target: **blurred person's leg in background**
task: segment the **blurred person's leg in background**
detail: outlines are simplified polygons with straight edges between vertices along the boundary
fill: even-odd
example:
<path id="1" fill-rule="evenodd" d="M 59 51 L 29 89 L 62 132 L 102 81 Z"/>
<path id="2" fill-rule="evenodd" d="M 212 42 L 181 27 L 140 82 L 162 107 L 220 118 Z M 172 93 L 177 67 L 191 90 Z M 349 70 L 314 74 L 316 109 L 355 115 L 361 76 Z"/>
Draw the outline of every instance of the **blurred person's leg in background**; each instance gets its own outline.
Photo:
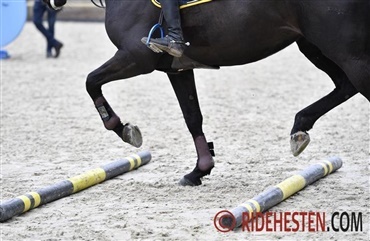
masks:
<path id="1" fill-rule="evenodd" d="M 54 57 L 58 57 L 60 53 L 60 49 L 62 48 L 63 44 L 58 41 L 54 38 L 54 27 L 56 20 L 57 11 L 47 8 L 47 6 L 41 1 L 43 0 L 35 0 L 34 6 L 33 9 L 33 21 L 36 27 L 43 35 L 46 38 L 47 42 L 47 47 L 46 54 L 47 58 L 53 57 L 52 51 L 53 47 L 55 49 L 55 53 Z M 47 15 L 48 27 L 47 30 L 43 24 L 43 17 L 45 13 L 45 12 L 49 13 Z"/>

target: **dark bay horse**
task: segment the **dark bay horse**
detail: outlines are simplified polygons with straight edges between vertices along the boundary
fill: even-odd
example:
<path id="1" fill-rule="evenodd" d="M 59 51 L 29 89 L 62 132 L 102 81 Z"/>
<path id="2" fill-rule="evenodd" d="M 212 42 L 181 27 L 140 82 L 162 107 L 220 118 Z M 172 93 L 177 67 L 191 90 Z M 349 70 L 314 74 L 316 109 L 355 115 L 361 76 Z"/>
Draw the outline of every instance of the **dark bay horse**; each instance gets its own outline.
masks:
<path id="1" fill-rule="evenodd" d="M 307 132 L 321 116 L 358 93 L 370 100 L 370 0 L 268 0 L 264 1 L 248 0 L 218 0 L 181 10 L 184 35 L 191 45 L 185 52 L 186 58 L 175 59 L 167 54 L 156 54 L 140 42 L 141 38 L 147 35 L 152 26 L 157 23 L 160 13 L 160 9 L 151 4 L 150 0 L 106 0 L 106 13 L 105 26 L 110 39 L 118 49 L 115 55 L 100 67 L 87 76 L 86 87 L 107 129 L 112 130 L 124 141 L 139 148 L 142 142 L 141 133 L 137 127 L 128 123 L 124 125 L 103 96 L 102 86 L 111 81 L 128 78 L 158 70 L 166 72 L 178 99 L 185 121 L 194 141 L 198 157 L 195 169 L 180 180 L 181 185 L 200 185 L 202 177 L 209 174 L 214 165 L 212 154 L 202 130 L 202 118 L 195 85 L 193 69 L 201 65 L 212 67 L 240 65 L 260 60 L 271 55 L 296 42 L 301 52 L 317 67 L 329 75 L 335 85 L 334 90 L 316 102 L 297 113 L 291 133 L 291 148 L 295 156 L 302 152 L 309 142 L 309 136 Z M 43 0 L 51 6 L 59 7 L 65 4 L 67 0 Z"/>

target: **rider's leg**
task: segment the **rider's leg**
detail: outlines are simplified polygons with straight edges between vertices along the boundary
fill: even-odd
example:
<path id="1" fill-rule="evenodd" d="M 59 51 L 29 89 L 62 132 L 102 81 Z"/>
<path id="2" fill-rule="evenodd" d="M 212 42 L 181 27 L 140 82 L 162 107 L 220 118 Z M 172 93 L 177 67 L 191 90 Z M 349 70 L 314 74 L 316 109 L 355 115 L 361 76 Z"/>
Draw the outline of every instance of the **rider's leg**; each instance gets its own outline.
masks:
<path id="1" fill-rule="evenodd" d="M 181 18 L 179 8 L 179 4 L 178 0 L 160 0 L 163 12 L 168 28 L 168 35 L 162 38 L 151 39 L 150 43 L 153 44 L 160 49 L 167 52 L 171 55 L 177 57 L 181 57 L 186 46 L 184 41 L 183 34 L 181 26 Z"/>

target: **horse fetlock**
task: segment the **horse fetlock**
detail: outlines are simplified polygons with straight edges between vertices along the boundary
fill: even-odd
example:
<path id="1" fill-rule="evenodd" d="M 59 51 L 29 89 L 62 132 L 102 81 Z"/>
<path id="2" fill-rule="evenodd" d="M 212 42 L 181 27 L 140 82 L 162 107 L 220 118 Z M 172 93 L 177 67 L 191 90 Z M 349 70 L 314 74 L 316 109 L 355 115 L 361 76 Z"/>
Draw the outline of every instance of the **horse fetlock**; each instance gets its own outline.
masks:
<path id="1" fill-rule="evenodd" d="M 106 105 L 102 105 L 100 106 L 96 106 L 96 107 L 101 118 L 106 129 L 108 130 L 112 130 L 120 123 L 120 119 L 109 107 L 108 109 Z"/>
<path id="2" fill-rule="evenodd" d="M 290 146 L 291 146 L 291 150 L 294 156 L 297 156 L 306 148 L 310 141 L 310 138 L 308 133 L 300 131 L 297 132 L 291 135 Z"/>
<path id="3" fill-rule="evenodd" d="M 202 171 L 207 172 L 213 168 L 215 164 L 215 163 L 212 157 L 208 157 L 206 158 L 199 158 L 198 163 L 197 162 L 198 168 Z"/>
<path id="4" fill-rule="evenodd" d="M 105 121 L 103 119 L 103 123 L 106 129 L 108 130 L 112 130 L 118 125 L 121 123 L 120 118 L 116 115 L 112 116 L 111 116 L 109 120 Z"/>
<path id="5" fill-rule="evenodd" d="M 96 108 L 103 122 L 106 129 L 111 130 L 112 130 L 118 126 L 121 122 L 120 123 L 120 118 L 118 117 L 110 106 L 108 102 L 106 101 L 104 97 L 98 97 L 94 102 Z"/>
<path id="6" fill-rule="evenodd" d="M 122 135 L 122 140 L 127 143 L 131 144 L 133 146 L 138 148 L 139 147 L 142 145 L 143 141 L 142 135 L 140 129 L 136 126 L 129 124 L 131 123 L 126 123 L 123 128 Z"/>

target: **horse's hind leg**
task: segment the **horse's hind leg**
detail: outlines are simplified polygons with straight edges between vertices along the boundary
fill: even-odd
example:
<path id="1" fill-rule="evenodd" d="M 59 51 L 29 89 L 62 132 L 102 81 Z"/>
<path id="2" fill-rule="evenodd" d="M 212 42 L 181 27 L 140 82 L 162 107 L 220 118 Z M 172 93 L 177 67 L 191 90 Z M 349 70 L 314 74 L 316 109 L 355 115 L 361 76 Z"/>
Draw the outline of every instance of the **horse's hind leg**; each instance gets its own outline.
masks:
<path id="1" fill-rule="evenodd" d="M 195 83 L 193 70 L 189 70 L 174 74 L 167 74 L 170 80 L 180 105 L 185 121 L 194 141 L 198 157 L 197 164 L 194 170 L 182 178 L 179 184 L 184 186 L 188 185 L 193 186 L 200 185 L 202 177 L 209 174 L 214 165 L 214 162 L 211 153 L 202 129 L 202 123 L 203 119 L 199 105 Z"/>
<path id="2" fill-rule="evenodd" d="M 95 105 L 95 106 L 99 113 L 106 129 L 112 130 L 124 141 L 136 147 L 140 147 L 142 143 L 142 137 L 140 131 L 137 126 L 133 126 L 127 122 L 124 126 L 121 122 L 119 118 L 110 106 L 108 102 L 104 97 L 102 93 L 102 85 L 111 81 L 115 80 L 128 78 L 153 71 L 155 67 L 151 68 L 148 64 L 144 65 L 140 65 L 132 61 L 127 52 L 120 50 L 119 49 L 113 57 L 100 67 L 88 75 L 86 85 L 87 90 Z"/>
<path id="3" fill-rule="evenodd" d="M 329 76 L 333 81 L 335 85 L 335 89 L 326 96 L 302 110 L 296 114 L 294 125 L 291 132 L 291 149 L 294 156 L 298 156 L 305 148 L 308 144 L 310 139 L 307 131 L 311 129 L 316 121 L 323 115 L 332 109 L 349 99 L 358 92 L 354 86 L 352 85 L 347 76 L 341 68 L 332 61 L 323 55 L 321 51 L 314 45 L 303 38 L 297 41 L 297 43 L 301 52 L 318 68 L 322 70 L 329 75 Z"/>

